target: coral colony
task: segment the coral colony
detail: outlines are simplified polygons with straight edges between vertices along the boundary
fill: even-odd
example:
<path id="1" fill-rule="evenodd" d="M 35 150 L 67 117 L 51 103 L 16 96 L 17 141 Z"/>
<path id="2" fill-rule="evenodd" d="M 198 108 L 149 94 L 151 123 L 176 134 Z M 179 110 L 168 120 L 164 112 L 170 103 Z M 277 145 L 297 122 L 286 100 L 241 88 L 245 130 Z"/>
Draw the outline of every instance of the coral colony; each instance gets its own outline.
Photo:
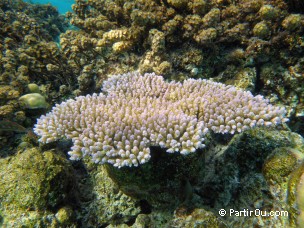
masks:
<path id="1" fill-rule="evenodd" d="M 40 137 L 39 141 L 43 143 L 52 142 L 62 137 L 73 140 L 73 145 L 69 154 L 73 161 L 89 155 L 95 163 L 110 163 L 117 167 L 130 166 L 137 166 L 146 162 L 150 159 L 150 146 L 159 146 L 166 149 L 168 153 L 179 152 L 184 155 L 195 152 L 199 148 L 204 148 L 204 138 L 209 129 L 217 133 L 231 133 L 240 132 L 258 126 L 274 126 L 286 121 L 284 108 L 271 105 L 268 100 L 259 95 L 254 97 L 250 92 L 240 90 L 235 87 L 206 80 L 200 80 L 188 79 L 181 83 L 176 81 L 168 82 L 164 81 L 163 77 L 148 73 L 142 76 L 138 73 L 130 73 L 126 74 L 113 76 L 103 84 L 103 93 L 76 97 L 53 107 L 52 111 L 39 118 L 34 130 Z"/>

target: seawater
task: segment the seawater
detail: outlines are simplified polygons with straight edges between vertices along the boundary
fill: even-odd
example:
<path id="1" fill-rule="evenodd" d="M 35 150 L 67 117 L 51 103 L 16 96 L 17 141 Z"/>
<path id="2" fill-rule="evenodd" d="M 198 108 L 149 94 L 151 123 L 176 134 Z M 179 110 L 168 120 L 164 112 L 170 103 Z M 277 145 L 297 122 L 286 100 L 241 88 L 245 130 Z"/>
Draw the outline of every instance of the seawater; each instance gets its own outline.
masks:
<path id="1" fill-rule="evenodd" d="M 46 4 L 50 3 L 53 6 L 57 8 L 60 14 L 64 14 L 69 11 L 73 11 L 72 10 L 71 6 L 76 2 L 73 0 L 25 0 L 25 2 L 28 2 L 38 4 Z"/>

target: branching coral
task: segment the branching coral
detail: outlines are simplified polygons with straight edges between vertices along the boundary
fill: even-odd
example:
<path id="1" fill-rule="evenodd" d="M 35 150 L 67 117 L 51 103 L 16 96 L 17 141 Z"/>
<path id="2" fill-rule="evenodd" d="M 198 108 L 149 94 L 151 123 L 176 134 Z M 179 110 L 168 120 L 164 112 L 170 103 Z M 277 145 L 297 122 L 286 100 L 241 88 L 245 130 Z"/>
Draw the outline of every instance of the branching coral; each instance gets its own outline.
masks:
<path id="1" fill-rule="evenodd" d="M 188 154 L 196 151 L 196 149 L 204 147 L 204 137 L 209 129 L 217 133 L 229 133 L 233 134 L 257 126 L 273 126 L 286 121 L 284 108 L 273 106 L 261 96 L 254 96 L 249 92 L 243 91 L 231 86 L 206 80 L 187 79 L 182 83 L 173 81 L 169 83 L 164 81 L 162 76 L 157 76 L 153 74 L 146 74 L 142 76 L 137 73 L 129 73 L 125 75 L 117 75 L 104 82 L 103 93 L 77 97 L 75 100 L 69 100 L 54 107 L 51 112 L 40 118 L 35 126 L 34 130 L 40 137 L 39 141 L 43 143 L 49 143 L 62 137 L 72 139 L 74 145 L 69 153 L 73 161 L 90 155 L 95 163 L 110 163 L 117 167 L 128 166 L 135 166 L 147 162 L 150 158 L 150 146 L 159 146 L 167 149 L 168 153 L 179 152 L 183 154 Z"/>

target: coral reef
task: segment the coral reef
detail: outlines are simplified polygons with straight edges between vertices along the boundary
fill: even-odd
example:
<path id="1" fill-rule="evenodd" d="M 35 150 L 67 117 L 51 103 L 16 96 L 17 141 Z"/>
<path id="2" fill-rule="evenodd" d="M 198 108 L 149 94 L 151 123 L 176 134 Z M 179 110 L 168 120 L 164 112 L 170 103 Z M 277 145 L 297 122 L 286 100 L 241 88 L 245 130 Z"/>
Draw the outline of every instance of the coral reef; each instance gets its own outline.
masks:
<path id="1" fill-rule="evenodd" d="M 61 15 L 59 15 L 56 9 L 50 5 L 35 5 L 18 0 L 16 1 L 5 0 L 0 2 L 0 37 L 1 35 L 0 48 L 1 52 L 0 57 L 1 66 L 0 71 L 0 119 L 4 118 L 16 120 L 16 112 L 21 111 L 18 100 L 18 97 L 32 91 L 30 87 L 33 83 L 37 84 L 36 93 L 44 93 L 47 99 L 53 103 L 55 99 L 58 99 L 58 93 L 60 85 L 65 84 L 71 87 L 70 91 L 73 90 L 72 82 L 76 79 L 67 63 L 67 59 L 62 54 L 58 46 L 54 41 L 58 38 L 59 34 L 65 31 L 68 26 L 68 21 Z"/>
<path id="2" fill-rule="evenodd" d="M 183 154 L 189 154 L 199 148 L 203 148 L 205 135 L 209 129 L 217 133 L 231 133 L 240 132 L 258 126 L 274 126 L 286 121 L 284 108 L 272 106 L 261 96 L 253 96 L 250 92 L 246 92 L 230 86 L 205 80 L 198 80 L 188 79 L 182 83 L 174 82 L 166 83 L 161 76 L 146 73 L 143 77 L 137 73 L 129 73 L 124 75 L 112 76 L 109 80 L 104 82 L 103 93 L 77 97 L 75 100 L 70 100 L 54 107 L 52 111 L 38 120 L 34 129 L 35 133 L 41 137 L 39 141 L 43 143 L 49 143 L 64 137 L 72 140 L 74 144 L 69 154 L 72 160 L 77 160 L 83 157 L 91 156 L 94 162 L 102 164 L 108 162 L 118 167 L 142 164 L 150 159 L 150 146 L 156 146 L 167 148 L 168 153 L 179 152 Z"/>
<path id="3" fill-rule="evenodd" d="M 199 226 L 214 227 L 302 227 L 304 222 L 304 140 L 296 133 L 264 127 L 285 122 L 285 113 L 290 120 L 289 125 L 293 131 L 304 134 L 304 80 L 304 31 L 303 0 L 168 0 L 164 1 L 148 0 L 76 0 L 71 14 L 61 15 L 50 5 L 36 5 L 17 0 L 1 0 L 0 8 L 0 226 L 7 227 L 189 227 Z M 219 216 L 219 209 L 240 210 L 245 208 L 251 210 L 288 212 L 280 216 Z M 38 146 L 38 138 L 30 129 L 37 118 L 55 104 L 68 100 L 55 106 L 51 112 L 40 118 L 36 130 L 42 142 L 56 141 Z M 136 74 L 108 77 L 138 70 L 141 74 L 154 72 L 163 78 L 148 73 L 144 78 Z M 68 161 L 66 154 L 72 146 L 70 153 L 74 159 L 83 158 L 79 161 Z M 99 92 L 103 84 L 102 94 L 79 96 Z M 270 104 L 284 105 L 285 109 Z M 70 138 L 72 142 L 60 138 Z M 251 91 L 245 92 L 237 88 Z"/>
<path id="4" fill-rule="evenodd" d="M 254 70 L 256 80 L 252 90 L 284 104 L 288 108 L 290 115 L 298 121 L 303 115 L 303 107 L 297 106 L 303 99 L 303 91 L 298 87 L 302 82 L 303 69 L 298 67 L 302 63 L 297 59 L 303 51 L 303 14 L 288 13 L 288 5 L 281 0 L 273 1 L 258 1 L 246 0 L 234 2 L 200 1 L 171 1 L 167 3 L 155 1 L 126 1 L 77 1 L 73 8 L 75 13 L 67 13 L 71 23 L 79 29 L 69 30 L 60 36 L 60 49 L 53 43 L 48 43 L 66 28 L 66 21 L 50 6 L 35 6 L 19 1 L 3 1 L 2 6 L 1 35 L 3 36 L 1 60 L 6 69 L 2 73 L 1 80 L 3 84 L 11 84 L 16 97 L 25 93 L 29 82 L 38 84 L 47 96 L 47 100 L 53 102 L 62 96 L 68 96 L 73 90 L 75 95 L 85 94 L 92 91 L 98 91 L 106 75 L 122 73 L 139 69 L 142 72 L 155 72 L 167 78 L 182 79 L 189 77 L 220 78 L 220 82 L 234 82 L 238 86 L 236 75 L 249 67 Z M 270 85 L 258 74 L 264 66 L 277 64 L 287 72 L 295 83 L 291 85 L 289 81 L 272 80 Z M 19 104 L 15 99 L 4 99 L 0 112 L 1 117 L 12 118 Z M 275 72 L 278 76 L 281 72 Z"/>
<path id="5" fill-rule="evenodd" d="M 304 94 L 301 87 L 304 71 L 296 66 L 302 65 L 299 58 L 303 56 L 304 15 L 289 9 L 298 9 L 293 6 L 302 4 L 298 1 L 268 0 L 214 1 L 181 0 L 163 1 L 146 1 L 92 0 L 88 1 L 78 0 L 73 6 L 74 12 L 67 15 L 71 23 L 80 30 L 69 31 L 61 35 L 61 46 L 66 57 L 77 74 L 80 88 L 79 94 L 86 94 L 90 91 L 97 92 L 107 75 L 118 74 L 138 70 L 142 73 L 151 72 L 162 75 L 167 79 L 182 80 L 189 77 L 200 78 L 218 78 L 222 83 L 234 82 L 238 85 L 238 79 L 234 76 L 250 67 L 255 73 L 255 85 L 251 88 L 254 93 L 258 93 L 285 105 L 296 124 L 303 116 L 303 106 L 295 108 L 295 104 L 299 104 L 303 100 Z M 289 81 L 282 81 L 284 76 L 275 70 L 277 78 L 271 81 L 272 86 L 264 82 L 260 74 L 265 65 L 278 65 L 286 71 L 297 85 L 293 88 Z M 293 129 L 298 128 L 291 121 Z M 299 91 L 294 97 L 294 91 Z M 298 131 L 303 132 L 303 127 Z"/>

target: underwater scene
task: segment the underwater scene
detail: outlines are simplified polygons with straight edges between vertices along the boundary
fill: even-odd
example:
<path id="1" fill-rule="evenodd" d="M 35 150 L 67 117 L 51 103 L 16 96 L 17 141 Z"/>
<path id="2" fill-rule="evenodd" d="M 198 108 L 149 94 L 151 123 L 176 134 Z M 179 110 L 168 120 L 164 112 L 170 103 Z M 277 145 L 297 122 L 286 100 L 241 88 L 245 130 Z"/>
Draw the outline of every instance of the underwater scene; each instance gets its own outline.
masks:
<path id="1" fill-rule="evenodd" d="M 304 2 L 300 0 L 90 0 L 45 1 L 0 0 L 0 177 L 0 227 L 54 227 L 84 228 L 105 227 L 161 228 L 286 227 L 304 227 Z"/>

